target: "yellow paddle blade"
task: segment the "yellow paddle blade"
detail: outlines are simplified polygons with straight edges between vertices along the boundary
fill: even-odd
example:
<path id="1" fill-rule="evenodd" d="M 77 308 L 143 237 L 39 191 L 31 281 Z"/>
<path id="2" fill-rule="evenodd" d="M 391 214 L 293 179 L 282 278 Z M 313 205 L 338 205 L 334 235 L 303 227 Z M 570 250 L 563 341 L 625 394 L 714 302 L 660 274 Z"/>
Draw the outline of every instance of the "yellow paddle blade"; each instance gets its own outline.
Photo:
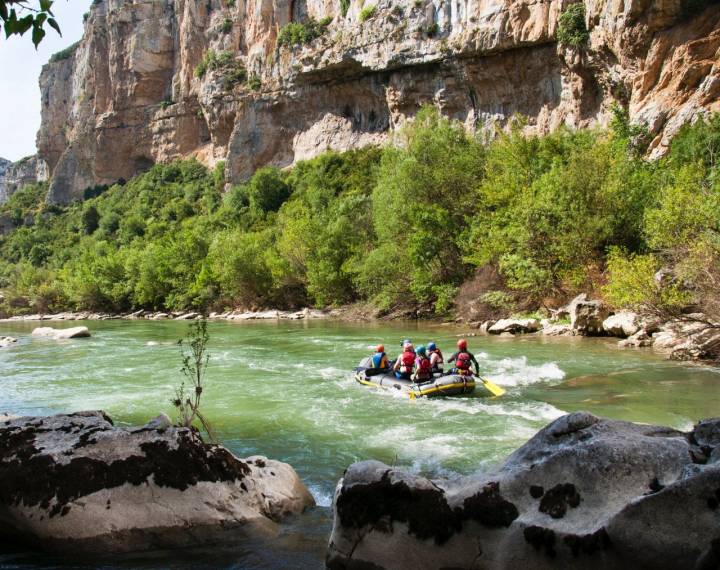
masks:
<path id="1" fill-rule="evenodd" d="M 488 380 L 484 378 L 480 377 L 480 379 L 483 383 L 486 389 L 494 396 L 503 396 L 506 392 L 504 389 Z"/>

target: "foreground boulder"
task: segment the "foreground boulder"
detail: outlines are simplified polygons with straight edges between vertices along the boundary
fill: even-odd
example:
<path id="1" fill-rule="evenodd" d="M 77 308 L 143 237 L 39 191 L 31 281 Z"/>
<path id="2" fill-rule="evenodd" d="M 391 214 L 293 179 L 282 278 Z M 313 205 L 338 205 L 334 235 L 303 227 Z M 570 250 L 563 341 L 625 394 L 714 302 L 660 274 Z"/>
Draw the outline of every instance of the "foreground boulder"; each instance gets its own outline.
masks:
<path id="1" fill-rule="evenodd" d="M 41 327 L 37 328 L 32 331 L 32 336 L 50 338 L 57 340 L 91 337 L 88 327 L 80 326 L 80 327 L 76 327 L 64 329 L 57 329 L 50 327 Z"/>
<path id="2" fill-rule="evenodd" d="M 474 475 L 459 481 L 432 481 L 374 461 L 361 462 L 350 467 L 336 489 L 334 504 L 335 519 L 326 560 L 330 568 L 416 569 L 459 568 L 469 569 L 562 568 L 593 569 L 637 568 L 671 569 L 684 568 L 716 568 L 720 560 L 720 462 L 720 419 L 703 421 L 689 434 L 668 428 L 601 419 L 583 411 L 558 418 L 519 449 L 495 473 Z"/>
<path id="3" fill-rule="evenodd" d="M 216 541 L 228 536 L 228 531 L 273 533 L 277 522 L 314 504 L 312 497 L 290 465 L 258 457 L 241 460 L 221 446 L 204 444 L 193 431 L 183 428 L 116 428 L 103 412 L 86 412 L 48 417 L 8 418 L 0 427 L 0 539 L 21 539 L 48 550 L 66 551 L 111 552 L 176 547 Z"/>

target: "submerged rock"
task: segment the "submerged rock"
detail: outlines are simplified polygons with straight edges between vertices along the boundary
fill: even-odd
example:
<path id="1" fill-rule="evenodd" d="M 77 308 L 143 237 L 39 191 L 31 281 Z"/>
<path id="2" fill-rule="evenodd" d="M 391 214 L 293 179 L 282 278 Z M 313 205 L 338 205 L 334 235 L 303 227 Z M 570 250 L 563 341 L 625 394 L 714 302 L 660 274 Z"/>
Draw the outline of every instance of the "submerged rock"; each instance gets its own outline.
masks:
<path id="1" fill-rule="evenodd" d="M 716 518 L 720 502 L 720 435 L 720 419 L 702 421 L 690 434 L 668 428 L 602 419 L 583 411 L 565 416 L 548 425 L 517 451 L 494 473 L 474 475 L 459 481 L 430 480 L 371 460 L 352 465 L 337 486 L 334 503 L 335 519 L 326 560 L 330 569 L 361 568 L 480 568 L 484 569 L 543 568 L 611 569 L 636 567 L 657 569 L 696 568 L 711 556 L 720 533 Z"/>
<path id="2" fill-rule="evenodd" d="M 14 345 L 18 342 L 18 339 L 13 337 L 5 336 L 0 336 L 0 348 L 3 348 L 8 347 Z"/>
<path id="3" fill-rule="evenodd" d="M 32 331 L 32 336 L 52 338 L 58 340 L 90 337 L 91 335 L 87 327 L 82 326 L 80 327 L 76 327 L 65 329 L 55 329 L 51 327 L 41 327 L 37 328 Z"/>
<path id="4" fill-rule="evenodd" d="M 157 429 L 150 425 L 135 429 L 118 428 L 103 412 L 83 412 L 77 414 L 10 419 L 0 425 L 0 539 L 23 539 L 48 550 L 67 551 L 111 552 L 176 547 L 204 543 L 228 537 L 227 531 L 274 532 L 277 522 L 314 504 L 312 497 L 290 465 L 261 458 L 239 459 L 222 446 L 205 444 L 191 429 L 167 427 L 160 421 Z"/>

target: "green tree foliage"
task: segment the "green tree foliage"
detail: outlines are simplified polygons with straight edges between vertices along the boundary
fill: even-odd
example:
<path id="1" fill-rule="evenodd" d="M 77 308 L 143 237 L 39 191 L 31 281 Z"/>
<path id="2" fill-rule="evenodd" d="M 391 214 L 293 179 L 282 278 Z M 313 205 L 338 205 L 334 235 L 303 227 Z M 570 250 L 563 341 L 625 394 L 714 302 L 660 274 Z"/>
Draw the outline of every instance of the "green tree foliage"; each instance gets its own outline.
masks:
<path id="1" fill-rule="evenodd" d="M 0 237 L 0 287 L 6 300 L 3 313 L 76 309 L 121 311 L 142 308 L 166 310 L 322 306 L 369 300 L 384 308 L 418 308 L 442 313 L 451 309 L 459 287 L 481 269 L 500 274 L 504 284 L 492 283 L 477 295 L 491 307 L 506 308 L 601 288 L 612 304 L 677 315 L 688 303 L 720 319 L 720 187 L 716 155 L 720 121 L 713 116 L 682 129 L 666 157 L 653 163 L 642 158 L 636 143 L 643 130 L 628 123 L 626 114 L 619 109 L 609 131 L 561 130 L 543 137 L 525 135 L 520 120 L 486 144 L 468 134 L 462 126 L 426 108 L 397 134 L 396 144 L 382 149 L 373 147 L 342 153 L 329 152 L 284 171 L 271 167 L 260 168 L 251 179 L 225 193 L 224 164 L 211 171 L 193 160 L 157 166 L 127 183 L 87 194 L 87 200 L 63 207 L 45 204 L 46 184 L 30 185 L 18 191 L 0 209 L 0 221 L 15 228 Z"/>
<path id="2" fill-rule="evenodd" d="M 36 48 L 46 35 L 45 24 L 54 29 L 61 35 L 60 27 L 54 17 L 52 9 L 55 0 L 40 0 L 36 2 L 28 0 L 0 0 L 0 18 L 7 39 L 13 35 L 22 35 L 31 30 L 31 39 Z"/>

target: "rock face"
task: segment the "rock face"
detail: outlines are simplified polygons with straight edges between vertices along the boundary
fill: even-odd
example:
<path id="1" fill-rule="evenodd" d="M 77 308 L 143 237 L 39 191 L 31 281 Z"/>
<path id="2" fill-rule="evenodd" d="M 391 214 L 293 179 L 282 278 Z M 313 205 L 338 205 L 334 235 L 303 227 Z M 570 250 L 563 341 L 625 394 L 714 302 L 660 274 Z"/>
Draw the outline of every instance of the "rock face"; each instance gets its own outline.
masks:
<path id="1" fill-rule="evenodd" d="M 47 180 L 47 168 L 43 160 L 39 160 L 37 156 L 31 156 L 14 163 L 0 158 L 0 204 L 5 202 L 20 188 L 28 184 Z"/>
<path id="2" fill-rule="evenodd" d="M 32 331 L 32 336 L 52 338 L 56 340 L 60 340 L 78 338 L 85 338 L 91 336 L 88 327 L 80 327 L 75 327 L 64 329 L 55 329 L 51 327 L 41 327 L 37 328 Z"/>
<path id="3" fill-rule="evenodd" d="M 154 428 L 123 429 L 114 427 L 111 420 L 100 411 L 38 418 L 25 417 L 5 420 L 0 428 L 0 539 L 19 538 L 52 550 L 109 552 L 185 546 L 222 538 L 227 531 L 272 532 L 277 522 L 314 504 L 312 497 L 289 465 L 259 457 L 240 460 L 223 447 L 205 444 L 188 428 Z"/>
<path id="4" fill-rule="evenodd" d="M 565 124 L 576 127 L 608 123 L 612 103 L 627 105 L 632 119 L 647 125 L 652 135 L 651 154 L 661 154 L 680 125 L 701 113 L 720 109 L 720 67 L 716 53 L 720 45 L 720 14 L 712 1 L 693 3 L 706 7 L 689 13 L 682 2 L 585 0 L 586 22 L 591 37 L 585 50 L 557 46 L 555 37 L 559 16 L 567 3 L 556 0 L 455 0 L 443 3 L 426 0 L 380 0 L 372 4 L 375 13 L 368 19 L 360 15 L 367 2 L 351 0 L 345 15 L 338 0 L 224 2 L 220 1 L 96 0 L 91 7 L 81 43 L 46 65 L 41 76 L 42 124 L 38 137 L 39 155 L 53 175 L 49 198 L 62 203 L 81 195 L 85 187 L 131 177 L 156 162 L 193 155 L 209 165 L 225 159 L 227 180 L 238 183 L 263 164 L 286 166 L 329 149 L 342 150 L 385 141 L 424 104 L 435 105 L 443 114 L 463 121 L 469 130 L 483 130 L 519 114 L 527 117 L 527 132 L 543 133 Z M 277 46 L 278 30 L 290 21 L 301 22 L 332 18 L 320 37 L 303 46 Z M 210 50 L 222 56 L 200 74 L 194 71 Z M 241 66 L 253 80 L 250 84 L 238 79 Z"/>
<path id="5" fill-rule="evenodd" d="M 327 557 L 329 568 L 417 569 L 457 568 L 474 569 L 548 568 L 583 569 L 646 568 L 664 569 L 717 567 L 720 532 L 717 521 L 720 500 L 720 419 L 703 421 L 689 434 L 667 428 L 601 419 L 582 411 L 557 419 L 510 456 L 496 474 L 474 475 L 458 482 L 431 481 L 370 460 L 350 466 L 337 488 L 334 503 L 335 519 Z"/>

